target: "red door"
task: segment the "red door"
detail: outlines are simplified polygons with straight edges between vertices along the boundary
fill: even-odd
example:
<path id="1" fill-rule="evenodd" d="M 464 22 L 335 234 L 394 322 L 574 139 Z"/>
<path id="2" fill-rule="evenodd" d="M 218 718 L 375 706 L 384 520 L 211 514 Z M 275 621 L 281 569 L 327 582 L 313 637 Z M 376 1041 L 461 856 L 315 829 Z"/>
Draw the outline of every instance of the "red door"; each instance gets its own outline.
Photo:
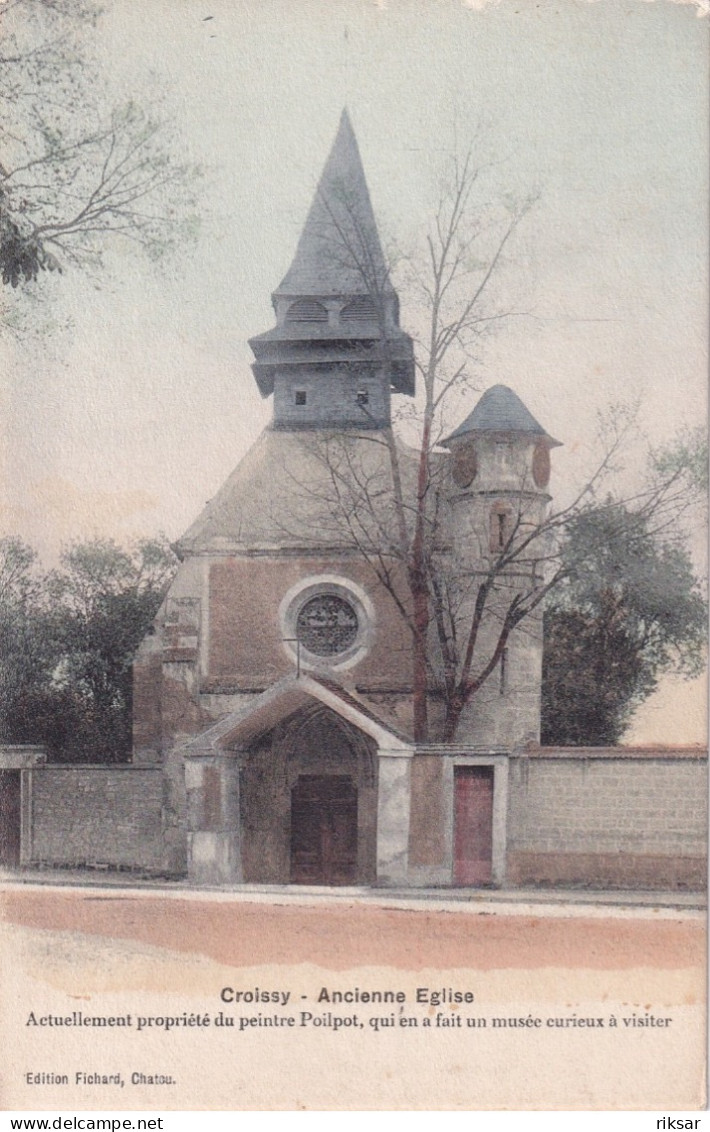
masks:
<path id="1" fill-rule="evenodd" d="M 461 885 L 490 885 L 492 878 L 493 781 L 493 767 L 464 766 L 454 768 L 455 821 L 454 826 L 454 883 Z"/>
<path id="2" fill-rule="evenodd" d="M 21 772 L 17 770 L 2 770 L 0 774 L 0 864 L 13 866 L 20 864 L 21 808 Z"/>
<path id="3" fill-rule="evenodd" d="M 291 882 L 296 884 L 343 885 L 355 883 L 357 874 L 357 790 L 349 776 L 325 775 L 301 775 L 293 789 L 291 809 Z"/>

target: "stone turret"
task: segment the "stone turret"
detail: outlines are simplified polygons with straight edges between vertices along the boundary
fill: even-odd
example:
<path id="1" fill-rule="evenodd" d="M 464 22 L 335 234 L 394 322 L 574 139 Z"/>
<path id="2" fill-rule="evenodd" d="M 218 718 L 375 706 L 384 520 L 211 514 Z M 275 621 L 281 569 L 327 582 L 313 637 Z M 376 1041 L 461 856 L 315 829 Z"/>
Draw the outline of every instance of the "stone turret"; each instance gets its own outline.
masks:
<path id="1" fill-rule="evenodd" d="M 450 504 L 451 538 L 458 577 L 462 578 L 463 624 L 469 624 L 480 578 L 510 545 L 519 545 L 544 519 L 549 504 L 550 450 L 559 444 L 546 432 L 515 393 L 505 385 L 497 385 L 486 391 L 468 418 L 443 443 L 451 451 L 446 493 Z M 541 612 L 525 619 L 510 636 L 498 668 L 464 711 L 456 738 L 477 744 L 509 746 L 539 739 L 542 641 Z M 535 539 L 507 565 L 499 576 L 479 644 L 478 657 L 490 657 L 500 630 L 502 616 L 516 592 L 529 593 L 533 578 L 539 578 L 545 550 L 542 539 Z"/>
<path id="2" fill-rule="evenodd" d="M 339 129 L 319 182 L 291 267 L 272 297 L 277 323 L 275 328 L 249 340 L 256 359 L 252 369 L 262 396 L 274 395 L 273 428 L 284 430 L 317 429 L 377 429 L 390 425 L 390 392 L 414 394 L 414 367 L 412 341 L 399 327 L 398 298 L 390 283 L 357 144 L 347 111 L 343 111 Z"/>

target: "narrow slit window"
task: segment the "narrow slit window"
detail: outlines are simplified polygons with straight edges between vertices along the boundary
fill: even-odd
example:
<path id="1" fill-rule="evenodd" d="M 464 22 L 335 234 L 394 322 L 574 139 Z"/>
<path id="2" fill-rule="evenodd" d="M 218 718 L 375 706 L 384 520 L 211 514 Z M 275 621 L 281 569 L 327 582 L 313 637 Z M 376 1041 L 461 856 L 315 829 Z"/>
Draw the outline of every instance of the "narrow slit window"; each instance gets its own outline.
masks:
<path id="1" fill-rule="evenodd" d="M 497 503 L 492 509 L 490 515 L 490 553 L 499 553 L 505 550 L 511 536 L 511 517 L 510 510 L 504 503 Z"/>
<path id="2" fill-rule="evenodd" d="M 366 390 L 358 390 L 356 398 L 357 404 L 361 406 L 366 406 L 369 402 L 369 392 Z"/>
<path id="3" fill-rule="evenodd" d="M 306 405 L 307 401 L 307 396 L 306 391 L 302 390 L 295 390 L 295 404 L 298 406 L 302 406 Z"/>
<path id="4" fill-rule="evenodd" d="M 501 654 L 500 661 L 500 668 L 499 691 L 501 696 L 505 695 L 507 690 L 508 668 L 508 648 L 504 647 Z"/>

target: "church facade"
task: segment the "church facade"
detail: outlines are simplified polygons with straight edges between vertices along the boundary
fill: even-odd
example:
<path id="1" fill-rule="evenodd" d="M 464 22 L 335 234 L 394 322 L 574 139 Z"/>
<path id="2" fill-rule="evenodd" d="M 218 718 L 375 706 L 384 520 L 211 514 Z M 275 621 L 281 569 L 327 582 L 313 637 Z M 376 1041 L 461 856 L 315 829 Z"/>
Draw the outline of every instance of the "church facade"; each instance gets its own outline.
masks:
<path id="1" fill-rule="evenodd" d="M 273 422 L 179 543 L 182 564 L 155 629 L 140 651 L 135 666 L 135 759 L 162 760 L 170 786 L 170 812 L 175 819 L 174 866 L 197 878 L 282 883 L 407 883 L 417 870 L 422 881 L 442 883 L 452 871 L 441 851 L 445 814 L 455 803 L 482 827 L 481 842 L 460 865 L 476 879 L 491 880 L 499 859 L 492 842 L 497 810 L 505 807 L 504 761 L 492 752 L 539 741 L 540 623 L 511 639 L 506 651 L 508 693 L 486 697 L 460 720 L 455 761 L 417 749 L 412 739 L 411 634 L 392 594 L 381 584 L 361 540 L 386 539 L 392 523 L 391 396 L 415 394 L 412 340 L 399 328 L 398 298 L 389 283 L 355 137 L 345 113 L 289 270 L 272 297 L 277 326 L 251 340 L 255 377 L 262 395 L 273 397 Z M 511 390 L 498 385 L 487 392 L 438 457 L 448 552 L 480 564 L 480 531 L 497 541 L 524 485 L 529 521 L 539 521 L 548 503 L 549 449 L 554 443 Z M 403 478 L 410 477 L 414 458 L 402 448 L 397 457 Z M 354 496 L 352 484 L 334 483 L 348 476 L 369 487 L 367 498 Z M 413 811 L 421 827 L 412 863 L 410 844 Z M 356 539 L 351 526 L 376 528 Z M 429 706 L 436 727 L 436 696 Z"/>
<path id="2" fill-rule="evenodd" d="M 397 556 L 389 551 L 393 534 L 393 466 L 410 490 L 416 462 L 401 446 L 393 464 L 392 397 L 415 395 L 413 342 L 399 326 L 399 299 L 389 283 L 356 140 L 344 113 L 289 271 L 273 295 L 275 326 L 251 340 L 254 377 L 262 396 L 273 398 L 273 421 L 178 543 L 180 566 L 153 627 L 134 659 L 134 760 L 125 767 L 42 766 L 41 753 L 0 752 L 0 769 L 13 818 L 4 821 L 18 864 L 108 865 L 184 877 L 196 884 L 292 884 L 417 887 L 546 884 L 701 886 L 704 868 L 704 752 L 694 749 L 604 749 L 544 750 L 539 747 L 542 636 L 539 612 L 513 630 L 494 672 L 462 712 L 453 740 L 443 741 L 443 709 L 435 678 L 429 690 L 430 743 L 413 740 L 412 640 L 406 617 L 406 587 L 397 588 Z M 549 505 L 550 452 L 556 444 L 512 390 L 494 384 L 435 454 L 442 548 L 462 575 L 474 577 L 505 544 L 512 520 L 538 526 Z M 384 586 L 372 552 L 391 564 L 393 585 Z M 470 622 L 472 598 L 463 593 L 459 606 Z M 525 570 L 538 569 L 532 552 Z"/>

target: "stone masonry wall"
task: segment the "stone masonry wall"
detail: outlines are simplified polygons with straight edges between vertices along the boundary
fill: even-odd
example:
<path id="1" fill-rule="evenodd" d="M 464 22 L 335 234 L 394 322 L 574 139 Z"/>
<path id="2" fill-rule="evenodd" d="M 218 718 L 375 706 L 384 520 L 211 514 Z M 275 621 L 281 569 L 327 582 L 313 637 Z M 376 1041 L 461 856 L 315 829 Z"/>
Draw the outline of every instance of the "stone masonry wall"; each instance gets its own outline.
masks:
<path id="1" fill-rule="evenodd" d="M 87 766 L 47 765 L 33 769 L 31 784 L 32 832 L 28 848 L 28 863 L 69 866 L 114 866 L 161 872 L 163 865 L 162 818 L 162 776 L 160 768 Z"/>
<path id="2" fill-rule="evenodd" d="M 508 881 L 512 884 L 571 884 L 654 887 L 702 887 L 705 875 L 707 808 L 706 761 L 698 757 L 622 756 L 588 757 L 581 753 L 570 757 L 545 757 L 543 753 L 511 760 L 508 826 Z"/>

